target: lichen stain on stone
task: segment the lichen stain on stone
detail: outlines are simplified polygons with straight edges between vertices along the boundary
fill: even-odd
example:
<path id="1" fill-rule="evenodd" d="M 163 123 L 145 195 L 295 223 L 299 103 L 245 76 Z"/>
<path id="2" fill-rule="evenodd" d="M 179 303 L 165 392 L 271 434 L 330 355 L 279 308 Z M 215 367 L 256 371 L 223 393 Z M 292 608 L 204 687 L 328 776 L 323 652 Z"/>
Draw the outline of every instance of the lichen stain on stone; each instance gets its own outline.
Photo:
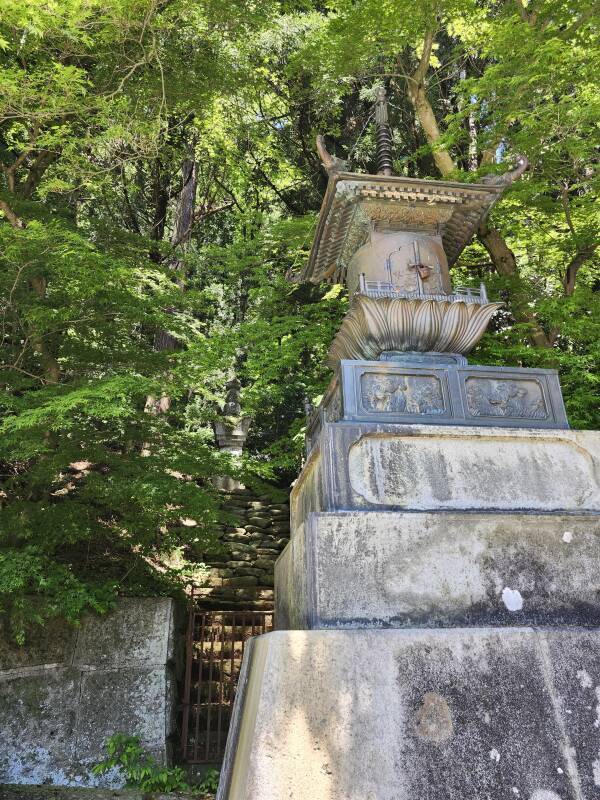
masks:
<path id="1" fill-rule="evenodd" d="M 421 705 L 416 713 L 416 733 L 419 738 L 438 744 L 445 742 L 453 735 L 453 725 L 451 712 L 447 701 L 440 695 L 434 692 L 427 692 L 423 697 Z"/>

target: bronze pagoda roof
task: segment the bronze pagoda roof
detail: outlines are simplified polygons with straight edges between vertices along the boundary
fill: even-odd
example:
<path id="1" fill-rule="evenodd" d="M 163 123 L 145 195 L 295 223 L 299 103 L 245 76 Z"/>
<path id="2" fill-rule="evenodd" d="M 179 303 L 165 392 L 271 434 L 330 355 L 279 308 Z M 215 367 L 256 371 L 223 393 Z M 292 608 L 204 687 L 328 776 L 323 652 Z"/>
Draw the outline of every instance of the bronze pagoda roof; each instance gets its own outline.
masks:
<path id="1" fill-rule="evenodd" d="M 494 203 L 500 196 L 506 186 L 490 184 L 469 184 L 391 176 L 338 172 L 330 175 L 309 259 L 299 277 L 300 281 L 321 282 L 343 282 L 347 264 L 357 250 L 366 241 L 371 225 L 387 226 L 399 230 L 439 232 L 450 266 L 455 262 Z"/>

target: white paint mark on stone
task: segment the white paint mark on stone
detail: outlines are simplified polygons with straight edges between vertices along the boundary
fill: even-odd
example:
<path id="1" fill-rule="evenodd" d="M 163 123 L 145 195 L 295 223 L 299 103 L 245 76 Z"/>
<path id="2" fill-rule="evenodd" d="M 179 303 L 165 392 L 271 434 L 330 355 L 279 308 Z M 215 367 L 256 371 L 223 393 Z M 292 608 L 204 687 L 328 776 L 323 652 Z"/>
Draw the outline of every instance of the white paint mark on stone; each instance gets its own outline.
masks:
<path id="1" fill-rule="evenodd" d="M 564 772 L 562 768 L 558 767 L 557 769 L 557 773 L 559 774 L 563 774 Z"/>
<path id="2" fill-rule="evenodd" d="M 497 764 L 500 760 L 500 756 L 501 758 L 499 751 L 494 748 L 490 751 L 489 755 L 491 760 L 495 761 Z"/>
<path id="3" fill-rule="evenodd" d="M 523 607 L 523 599 L 519 590 L 515 590 L 505 587 L 502 592 L 502 599 L 506 607 L 510 611 L 520 611 Z"/>
<path id="4" fill-rule="evenodd" d="M 599 754 L 599 758 L 595 760 L 592 764 L 594 783 L 596 786 L 600 787 L 600 752 Z"/>
<path id="5" fill-rule="evenodd" d="M 573 533 L 570 531 L 565 531 L 562 537 L 562 541 L 566 543 L 571 543 L 573 538 Z"/>
<path id="6" fill-rule="evenodd" d="M 529 800 L 562 800 L 562 798 L 555 792 L 551 790 L 545 790 L 543 789 L 534 791 Z"/>
<path id="7" fill-rule="evenodd" d="M 517 797 L 520 794 L 519 789 L 516 787 L 512 787 L 512 791 Z"/>
<path id="8" fill-rule="evenodd" d="M 484 723 L 488 725 L 490 724 L 491 718 L 491 717 L 488 711 L 484 712 Z"/>
<path id="9" fill-rule="evenodd" d="M 576 675 L 580 682 L 581 688 L 591 688 L 593 684 L 592 679 L 588 672 L 584 668 L 577 671 Z"/>

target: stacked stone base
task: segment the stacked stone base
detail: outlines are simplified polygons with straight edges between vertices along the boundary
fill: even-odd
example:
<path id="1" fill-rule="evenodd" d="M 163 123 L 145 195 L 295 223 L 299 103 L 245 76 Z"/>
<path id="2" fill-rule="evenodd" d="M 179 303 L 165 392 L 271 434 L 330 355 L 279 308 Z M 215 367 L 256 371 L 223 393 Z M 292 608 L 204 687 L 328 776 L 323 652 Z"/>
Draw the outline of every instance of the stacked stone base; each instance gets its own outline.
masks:
<path id="1" fill-rule="evenodd" d="M 311 441 L 310 455 L 291 495 L 292 539 L 276 567 L 276 619 L 278 631 L 255 640 L 246 655 L 218 800 L 592 800 L 600 789 L 600 434 L 557 429 L 396 424 L 387 419 L 328 421 L 324 413 Z"/>

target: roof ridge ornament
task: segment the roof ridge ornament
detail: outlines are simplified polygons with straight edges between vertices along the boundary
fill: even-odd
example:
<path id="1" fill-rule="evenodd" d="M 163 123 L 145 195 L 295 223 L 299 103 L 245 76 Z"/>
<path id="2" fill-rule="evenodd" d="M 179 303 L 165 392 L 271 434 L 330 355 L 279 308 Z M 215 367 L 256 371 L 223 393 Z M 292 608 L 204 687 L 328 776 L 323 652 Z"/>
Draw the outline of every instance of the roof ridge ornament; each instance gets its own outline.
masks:
<path id="1" fill-rule="evenodd" d="M 518 153 L 516 160 L 516 167 L 500 175 L 493 173 L 485 176 L 481 179 L 481 183 L 485 185 L 491 185 L 507 187 L 523 175 L 525 171 L 529 168 L 530 163 L 526 156 Z"/>
<path id="2" fill-rule="evenodd" d="M 349 171 L 348 161 L 339 158 L 329 153 L 326 148 L 324 136 L 319 134 L 316 138 L 316 146 L 323 166 L 329 176 Z"/>

